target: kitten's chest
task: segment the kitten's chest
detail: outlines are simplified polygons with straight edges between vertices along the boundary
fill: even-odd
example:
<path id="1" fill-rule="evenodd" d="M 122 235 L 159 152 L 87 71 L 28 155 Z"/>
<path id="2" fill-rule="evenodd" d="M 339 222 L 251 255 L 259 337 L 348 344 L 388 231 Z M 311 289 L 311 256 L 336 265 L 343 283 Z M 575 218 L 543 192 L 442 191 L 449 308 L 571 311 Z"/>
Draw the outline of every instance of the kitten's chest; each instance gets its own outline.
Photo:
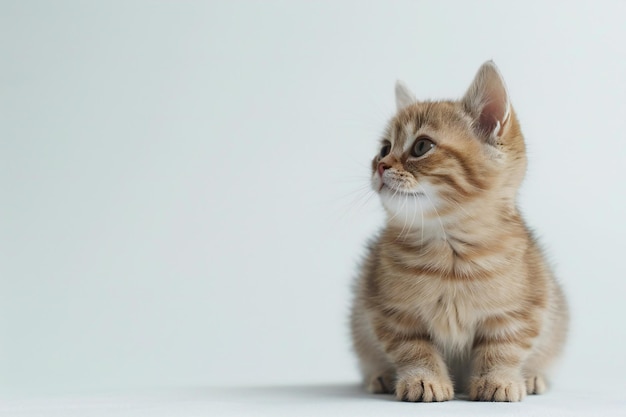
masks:
<path id="1" fill-rule="evenodd" d="M 480 264 L 465 262 L 451 255 L 449 249 L 446 245 L 443 249 L 420 252 L 396 247 L 381 259 L 381 276 L 376 286 L 383 298 L 392 308 L 414 318 L 416 323 L 425 327 L 435 341 L 444 348 L 456 351 L 464 350 L 472 344 L 477 327 L 485 317 L 499 313 L 511 294 L 489 263 Z"/>
<path id="2" fill-rule="evenodd" d="M 459 351 L 463 351 L 470 347 L 473 341 L 476 327 L 481 316 L 480 312 L 471 300 L 461 296 L 456 292 L 442 291 L 439 295 L 436 300 L 424 300 L 420 303 L 416 303 L 414 313 L 419 315 L 421 320 L 426 323 L 432 338 L 441 346 L 446 350 Z"/>
<path id="3" fill-rule="evenodd" d="M 472 344 L 477 326 L 487 313 L 482 303 L 480 297 L 476 297 L 477 289 L 477 284 L 458 282 L 448 282 L 432 277 L 413 277 L 413 285 L 399 286 L 394 293 L 393 300 L 394 308 L 404 311 L 408 315 L 414 317 L 414 324 L 424 326 L 434 341 L 446 351 L 462 352 L 468 349 Z M 399 289 L 404 286 L 404 290 Z"/>

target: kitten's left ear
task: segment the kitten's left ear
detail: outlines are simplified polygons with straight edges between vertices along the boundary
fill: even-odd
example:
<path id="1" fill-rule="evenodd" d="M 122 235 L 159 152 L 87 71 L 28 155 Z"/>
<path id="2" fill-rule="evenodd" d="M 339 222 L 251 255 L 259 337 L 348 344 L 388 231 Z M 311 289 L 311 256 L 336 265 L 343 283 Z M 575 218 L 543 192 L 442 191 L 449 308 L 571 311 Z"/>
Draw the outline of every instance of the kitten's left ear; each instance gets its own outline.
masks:
<path id="1" fill-rule="evenodd" d="M 400 110 L 416 102 L 416 98 L 406 85 L 401 81 L 397 79 L 395 87 L 395 95 L 397 110 Z"/>
<path id="2" fill-rule="evenodd" d="M 505 83 L 497 67 L 493 61 L 487 61 L 479 69 L 471 85 L 462 100 L 465 109 L 474 117 L 478 133 L 490 143 L 495 143 L 502 135 L 506 127 L 510 117 L 510 104 L 509 97 Z"/>

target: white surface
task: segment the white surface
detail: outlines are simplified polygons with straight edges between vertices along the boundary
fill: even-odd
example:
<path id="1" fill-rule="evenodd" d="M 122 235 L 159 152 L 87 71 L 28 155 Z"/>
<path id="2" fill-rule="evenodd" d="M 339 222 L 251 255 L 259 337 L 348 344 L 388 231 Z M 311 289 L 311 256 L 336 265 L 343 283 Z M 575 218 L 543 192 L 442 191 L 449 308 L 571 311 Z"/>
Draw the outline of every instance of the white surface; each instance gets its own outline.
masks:
<path id="1" fill-rule="evenodd" d="M 134 390 L 152 386 L 182 386 L 331 383 L 358 379 L 347 333 L 349 286 L 366 238 L 380 226 L 382 218 L 377 198 L 367 199 L 368 167 L 386 118 L 394 111 L 393 87 L 399 77 L 421 98 L 461 97 L 482 61 L 494 58 L 504 76 L 528 142 L 530 167 L 520 201 L 529 222 L 539 233 L 567 290 L 573 311 L 572 334 L 556 385 L 584 395 L 588 385 L 626 374 L 626 302 L 626 263 L 623 256 L 626 164 L 625 2 L 329 1 L 325 2 L 279 1 L 6 1 L 0 1 L 0 395 L 34 396 Z M 341 404 L 415 411 L 421 407 L 333 396 Z M 558 396 L 530 401 L 528 407 Z"/>
<path id="2" fill-rule="evenodd" d="M 426 415 L 430 417 L 449 416 L 481 417 L 489 416 L 550 417 L 609 417 L 626 416 L 626 400 L 623 394 L 624 386 L 598 390 L 594 388 L 582 391 L 559 391 L 539 396 L 532 396 L 519 403 L 480 403 L 457 399 L 444 403 L 414 403 L 398 402 L 390 395 L 366 395 L 357 385 L 330 385 L 230 388 L 210 388 L 155 392 L 129 396 L 108 396 L 22 401 L 13 401 L 0 406 L 0 415 L 7 417 L 32 417 L 36 416 L 55 417 L 141 416 L 156 417 L 215 416 L 225 417 L 262 416 L 275 417 L 288 416 L 311 417 L 354 416 L 364 417 L 373 416 L 405 416 Z"/>

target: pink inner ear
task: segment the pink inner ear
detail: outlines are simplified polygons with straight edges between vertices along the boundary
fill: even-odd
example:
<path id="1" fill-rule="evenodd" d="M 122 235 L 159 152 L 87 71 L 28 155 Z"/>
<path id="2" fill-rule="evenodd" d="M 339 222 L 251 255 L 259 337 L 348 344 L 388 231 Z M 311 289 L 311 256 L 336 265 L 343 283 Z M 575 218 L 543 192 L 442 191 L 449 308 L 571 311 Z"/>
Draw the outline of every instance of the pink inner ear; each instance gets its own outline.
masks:
<path id="1" fill-rule="evenodd" d="M 498 126 L 504 127 L 507 122 L 509 101 L 508 103 L 508 96 L 504 82 L 493 62 L 486 62 L 479 70 L 463 99 L 463 104 L 470 114 L 475 118 L 476 130 L 479 131 L 481 136 L 491 136 L 495 131 Z M 503 134 L 503 128 L 495 133 L 499 136 Z"/>
<path id="2" fill-rule="evenodd" d="M 502 109 L 503 105 L 493 101 L 486 104 L 483 108 L 481 114 L 479 118 L 479 122 L 481 129 L 490 134 L 496 127 L 499 121 L 501 121 L 504 115 L 504 111 Z"/>
<path id="3" fill-rule="evenodd" d="M 500 86 L 496 86 L 489 89 L 486 103 L 482 109 L 479 118 L 479 122 L 481 129 L 487 133 L 491 134 L 494 130 L 499 122 L 503 126 L 507 103 L 506 102 L 506 93 Z"/>

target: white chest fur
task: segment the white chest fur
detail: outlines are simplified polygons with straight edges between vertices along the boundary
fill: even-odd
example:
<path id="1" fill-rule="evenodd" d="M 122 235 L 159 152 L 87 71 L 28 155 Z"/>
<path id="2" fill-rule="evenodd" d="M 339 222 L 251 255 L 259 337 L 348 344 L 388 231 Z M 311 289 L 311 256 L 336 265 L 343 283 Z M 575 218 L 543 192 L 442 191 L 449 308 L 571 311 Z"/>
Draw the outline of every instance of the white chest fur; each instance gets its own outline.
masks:
<path id="1" fill-rule="evenodd" d="M 468 306 L 467 300 L 457 296 L 446 295 L 442 295 L 434 302 L 422 305 L 420 309 L 422 318 L 428 325 L 430 333 L 436 343 L 444 352 L 464 352 L 470 348 L 474 338 L 474 333 L 476 325 L 476 315 L 472 307 Z"/>

